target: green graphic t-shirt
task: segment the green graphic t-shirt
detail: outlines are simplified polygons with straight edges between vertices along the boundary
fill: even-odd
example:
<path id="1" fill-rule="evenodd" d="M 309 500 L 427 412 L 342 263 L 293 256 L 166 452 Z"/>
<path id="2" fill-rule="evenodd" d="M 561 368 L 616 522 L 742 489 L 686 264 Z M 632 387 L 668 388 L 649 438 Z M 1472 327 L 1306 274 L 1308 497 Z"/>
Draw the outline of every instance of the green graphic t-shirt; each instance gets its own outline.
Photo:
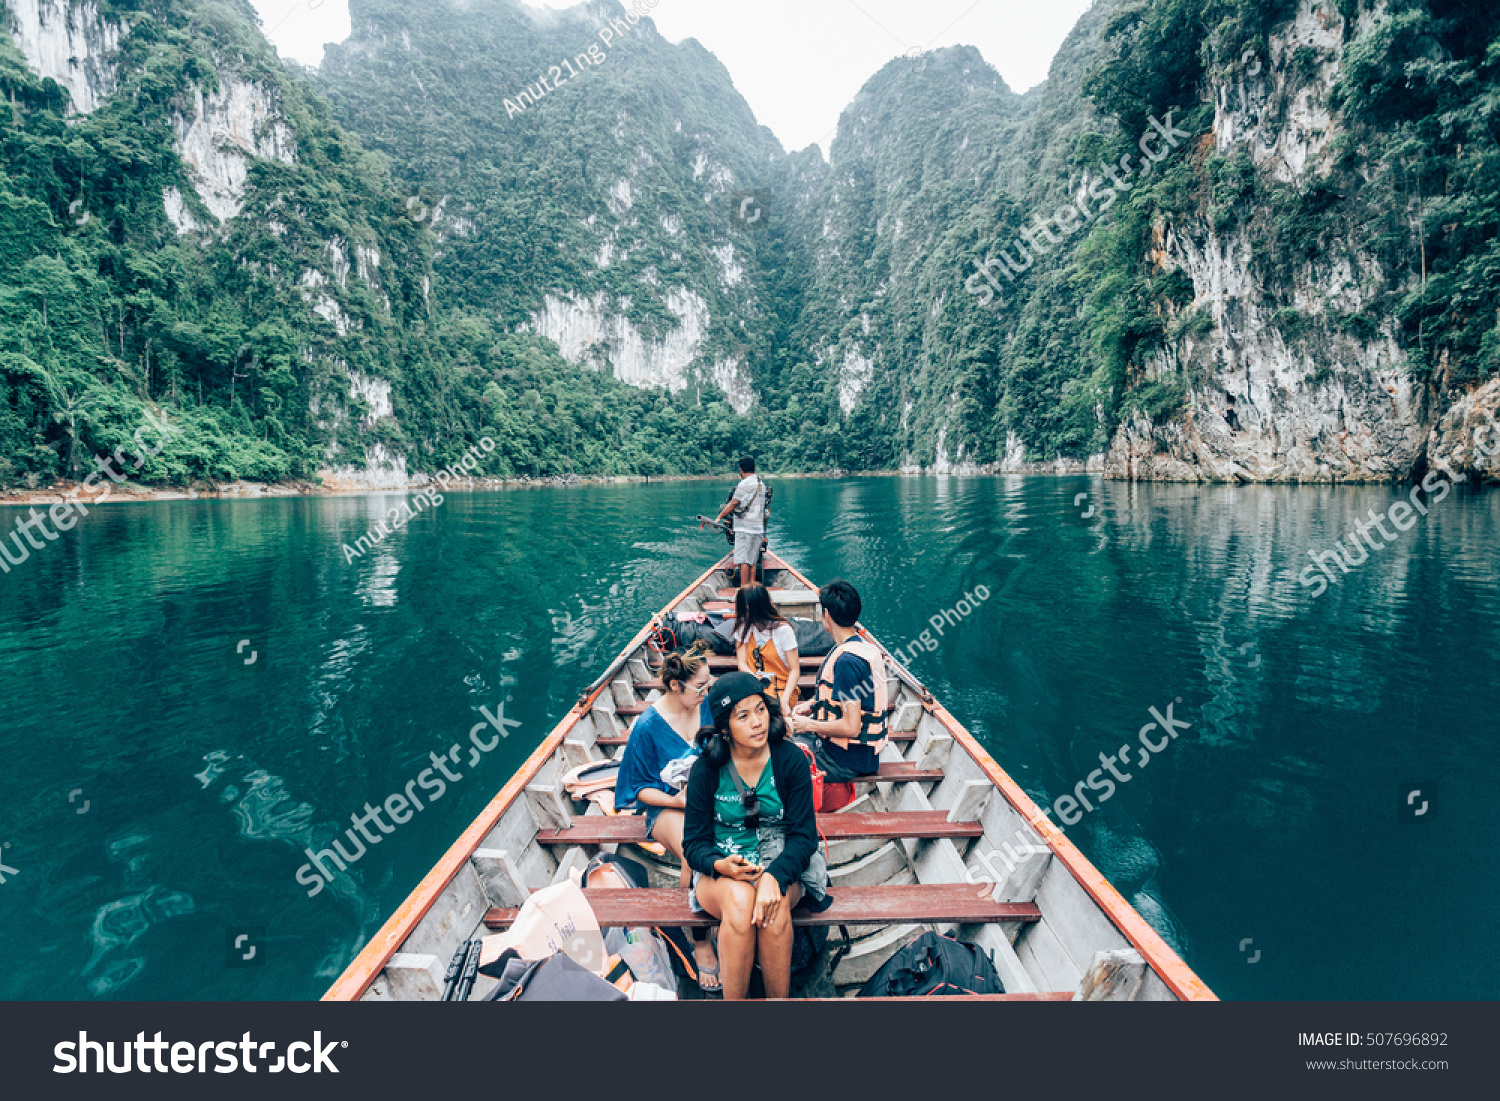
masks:
<path id="1" fill-rule="evenodd" d="M 760 864 L 760 834 L 746 826 L 743 800 L 729 771 L 736 767 L 731 760 L 720 771 L 719 782 L 715 797 L 715 828 L 716 848 L 722 856 L 740 856 L 751 863 Z M 761 829 L 782 827 L 783 806 L 775 786 L 772 767 L 768 761 L 754 790 L 758 797 Z"/>

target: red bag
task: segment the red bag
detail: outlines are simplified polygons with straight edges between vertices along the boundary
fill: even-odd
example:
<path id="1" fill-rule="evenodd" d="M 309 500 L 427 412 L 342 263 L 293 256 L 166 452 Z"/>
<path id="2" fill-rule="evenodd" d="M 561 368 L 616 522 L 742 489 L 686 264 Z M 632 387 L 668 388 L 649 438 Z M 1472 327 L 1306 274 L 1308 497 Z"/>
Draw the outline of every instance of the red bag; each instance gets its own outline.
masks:
<path id="1" fill-rule="evenodd" d="M 825 773 L 819 768 L 814 754 L 807 746 L 797 742 L 807 758 L 812 778 L 813 798 L 815 809 L 818 813 L 832 813 L 850 804 L 855 799 L 855 789 L 852 783 L 829 784 L 825 782 Z"/>
<path id="2" fill-rule="evenodd" d="M 839 810 L 853 802 L 855 798 L 855 785 L 851 783 L 826 783 L 822 784 L 822 795 L 817 808 L 820 812 L 829 813 Z"/>

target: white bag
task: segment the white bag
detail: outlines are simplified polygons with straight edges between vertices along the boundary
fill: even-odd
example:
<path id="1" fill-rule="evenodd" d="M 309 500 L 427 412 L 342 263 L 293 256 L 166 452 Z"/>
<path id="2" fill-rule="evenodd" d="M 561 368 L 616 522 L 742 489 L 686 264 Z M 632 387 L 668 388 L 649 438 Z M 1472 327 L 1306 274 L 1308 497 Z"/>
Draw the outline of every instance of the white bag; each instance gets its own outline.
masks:
<path id="1" fill-rule="evenodd" d="M 660 777 L 663 782 L 678 792 L 686 787 L 693 768 L 697 760 L 697 754 L 691 754 L 686 756 L 673 759 L 662 770 Z"/>
<path id="2" fill-rule="evenodd" d="M 532 894 L 522 907 L 510 931 L 483 938 L 480 968 L 493 963 L 508 949 L 513 949 L 524 961 L 544 960 L 561 951 L 581 966 L 602 976 L 606 965 L 606 955 L 603 938 L 596 918 L 581 889 L 572 881 L 565 881 Z"/>
<path id="3" fill-rule="evenodd" d="M 621 958 L 629 968 L 634 980 L 676 990 L 676 982 L 672 967 L 671 951 L 662 937 L 653 929 L 648 927 L 610 928 L 605 936 L 606 951 Z"/>

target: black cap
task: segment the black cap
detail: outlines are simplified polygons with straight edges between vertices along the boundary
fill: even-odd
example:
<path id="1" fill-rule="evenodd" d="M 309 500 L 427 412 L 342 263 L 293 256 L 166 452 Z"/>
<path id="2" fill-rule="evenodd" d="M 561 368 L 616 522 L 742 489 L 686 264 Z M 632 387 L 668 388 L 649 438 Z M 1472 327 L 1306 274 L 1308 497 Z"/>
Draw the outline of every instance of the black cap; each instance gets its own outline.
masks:
<path id="1" fill-rule="evenodd" d="M 737 703 L 750 696 L 759 694 L 765 696 L 763 684 L 756 677 L 744 672 L 734 672 L 725 675 L 714 682 L 709 695 L 710 705 L 715 725 L 721 724 Z"/>

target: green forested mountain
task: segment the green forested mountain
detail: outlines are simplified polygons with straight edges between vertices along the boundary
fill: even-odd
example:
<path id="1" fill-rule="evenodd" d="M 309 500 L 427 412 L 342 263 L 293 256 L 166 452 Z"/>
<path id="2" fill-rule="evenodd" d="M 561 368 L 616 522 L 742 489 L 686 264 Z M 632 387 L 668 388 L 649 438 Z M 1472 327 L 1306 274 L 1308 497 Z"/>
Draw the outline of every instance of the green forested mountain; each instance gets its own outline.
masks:
<path id="1" fill-rule="evenodd" d="M 1498 14 L 1492 4 L 1414 0 L 1378 5 L 1290 0 L 1158 0 L 1096 4 L 1061 48 L 1047 83 L 1015 102 L 996 95 L 979 59 L 955 50 L 887 66 L 852 105 L 833 151 L 833 236 L 820 245 L 820 272 L 860 247 L 869 289 L 839 312 L 828 305 L 850 280 L 834 273 L 806 339 L 835 342 L 830 359 L 850 379 L 871 376 L 866 402 L 905 415 L 893 442 L 906 461 L 928 467 L 1014 467 L 1060 457 L 1122 476 L 1257 481 L 1403 478 L 1428 463 L 1500 476 L 1500 465 L 1475 452 L 1472 429 L 1500 405 L 1493 380 L 1500 305 L 1495 282 Z M 843 220 L 859 180 L 881 200 L 876 213 Z M 1011 278 L 978 266 L 1001 254 L 1018 261 L 1028 250 L 1027 270 Z M 1151 119 L 1182 132 L 1170 150 Z M 929 71 L 954 92 L 946 99 L 923 81 Z M 902 105 L 940 102 L 935 119 Z M 1055 212 L 1074 203 L 1071 229 Z M 1147 165 L 1141 142 L 1162 158 Z"/>
<path id="2" fill-rule="evenodd" d="M 355 33 L 313 74 L 279 63 L 244 0 L 0 0 L 0 277 L 0 482 L 48 482 L 124 445 L 150 409 L 183 429 L 139 474 L 150 482 L 327 476 L 355 484 L 400 485 L 494 436 L 488 474 L 719 472 L 738 451 L 758 450 L 772 469 L 1016 469 L 1044 461 L 1126 476 L 1255 481 L 1402 478 L 1426 466 L 1500 476 L 1475 437 L 1499 406 L 1500 9 L 1476 0 L 1099 0 L 1064 44 L 1044 85 L 1018 96 L 971 47 L 890 62 L 846 109 L 828 162 L 814 149 L 788 154 L 756 120 L 718 61 L 693 41 L 674 46 L 613 0 L 548 13 L 510 0 L 350 0 Z"/>
<path id="3" fill-rule="evenodd" d="M 285 72 L 242 3 L 67 4 L 6 0 L 14 33 L 0 37 L 0 222 L 0 473 L 32 482 L 91 469 L 90 455 L 140 450 L 130 439 L 149 407 L 162 407 L 182 431 L 141 472 L 149 481 L 306 476 L 320 462 L 365 462 L 366 445 L 386 438 L 356 425 L 349 374 L 402 386 L 425 345 L 422 281 L 429 245 L 400 214 L 400 201 L 386 168 L 329 119 L 324 101 Z M 380 255 L 379 280 L 329 279 L 338 259 Z M 88 61 L 57 72 L 68 84 L 38 74 L 21 50 Z M 236 153 L 218 148 L 237 137 Z"/>
<path id="4" fill-rule="evenodd" d="M 0 39 L 0 224 L 0 484 L 39 485 L 92 470 L 92 456 L 139 452 L 132 435 L 153 408 L 181 431 L 135 475 L 149 483 L 306 477 L 320 470 L 368 484 L 401 485 L 411 473 L 438 470 L 487 433 L 500 444 L 485 471 L 505 475 L 724 469 L 731 451 L 748 446 L 744 423 L 725 405 L 694 406 L 564 362 L 548 340 L 512 329 L 504 278 L 461 281 L 433 275 L 452 249 L 444 223 L 392 174 L 389 160 L 332 119 L 327 99 L 301 74 L 283 67 L 240 0 L 79 3 L 74 0 L 3 0 Z M 473 270 L 496 271 L 482 247 Z"/>

